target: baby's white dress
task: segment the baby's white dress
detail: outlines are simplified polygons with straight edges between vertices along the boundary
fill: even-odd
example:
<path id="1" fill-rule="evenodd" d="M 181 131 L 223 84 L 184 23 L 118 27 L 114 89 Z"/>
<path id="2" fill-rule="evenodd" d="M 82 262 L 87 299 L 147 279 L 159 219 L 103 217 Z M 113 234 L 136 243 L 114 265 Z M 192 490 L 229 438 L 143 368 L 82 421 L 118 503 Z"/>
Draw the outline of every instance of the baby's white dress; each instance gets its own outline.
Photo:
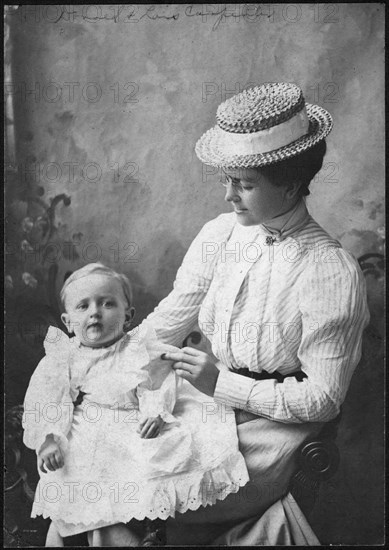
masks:
<path id="1" fill-rule="evenodd" d="M 69 339 L 61 330 L 50 326 L 45 341 L 46 355 L 35 370 L 25 397 L 23 422 L 25 444 L 38 452 L 47 434 L 53 434 L 64 453 L 65 466 L 53 472 L 40 473 L 31 516 L 51 517 L 61 536 L 67 536 L 134 519 L 174 517 L 175 513 L 213 504 L 246 484 L 249 478 L 244 458 L 239 451 L 234 413 L 231 408 L 220 405 L 185 381 L 177 377 L 169 362 L 159 359 L 162 353 L 178 349 L 158 342 L 151 326 L 144 322 L 140 329 L 135 329 L 109 347 L 96 349 L 82 346 L 76 338 Z M 158 415 L 162 417 L 165 424 L 159 436 L 152 439 L 142 439 L 137 431 L 139 419 Z M 85 394 L 80 405 L 73 405 L 80 391 Z"/>

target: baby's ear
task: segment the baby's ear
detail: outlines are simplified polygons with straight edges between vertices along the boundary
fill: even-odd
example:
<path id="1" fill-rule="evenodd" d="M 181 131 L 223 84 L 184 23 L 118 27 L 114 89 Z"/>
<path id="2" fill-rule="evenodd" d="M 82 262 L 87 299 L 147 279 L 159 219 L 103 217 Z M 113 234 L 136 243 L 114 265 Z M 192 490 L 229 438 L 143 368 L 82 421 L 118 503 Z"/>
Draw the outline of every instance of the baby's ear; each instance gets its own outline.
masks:
<path id="1" fill-rule="evenodd" d="M 133 307 L 128 307 L 125 314 L 125 321 L 124 326 L 123 328 L 125 332 L 128 332 L 130 329 L 135 313 L 135 308 Z"/>
<path id="2" fill-rule="evenodd" d="M 134 307 L 130 307 L 128 308 L 127 308 L 125 316 L 126 316 L 126 321 L 132 321 L 135 315 L 135 309 Z"/>
<path id="3" fill-rule="evenodd" d="M 61 313 L 61 319 L 62 321 L 65 325 L 68 331 L 69 332 L 73 332 L 70 329 L 70 319 L 68 314 L 67 313 L 63 313 L 62 315 Z"/>

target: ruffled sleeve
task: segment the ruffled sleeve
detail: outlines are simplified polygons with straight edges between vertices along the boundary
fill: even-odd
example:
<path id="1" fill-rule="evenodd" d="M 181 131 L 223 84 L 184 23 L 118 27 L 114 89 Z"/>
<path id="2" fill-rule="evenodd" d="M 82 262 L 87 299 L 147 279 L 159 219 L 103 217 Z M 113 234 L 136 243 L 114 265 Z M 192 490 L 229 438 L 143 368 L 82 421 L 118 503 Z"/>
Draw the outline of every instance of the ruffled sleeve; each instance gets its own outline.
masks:
<path id="1" fill-rule="evenodd" d="M 167 423 L 177 422 L 176 418 L 172 415 L 176 400 L 177 385 L 179 380 L 172 368 L 172 362 L 160 359 L 162 354 L 168 352 L 177 351 L 178 348 L 162 343 L 157 340 L 156 334 L 151 324 L 144 322 L 141 329 L 143 334 L 138 335 L 144 340 L 149 357 L 149 361 L 147 367 L 147 376 L 145 380 L 138 385 L 137 394 L 139 401 L 139 407 L 142 419 L 159 416 Z"/>
<path id="2" fill-rule="evenodd" d="M 67 447 L 67 435 L 71 426 L 73 415 L 73 402 L 76 398 L 76 390 L 71 388 L 70 377 L 70 357 L 71 349 L 69 339 L 60 329 L 50 326 L 44 342 L 46 355 L 39 363 L 31 378 L 24 402 L 23 426 L 24 430 L 24 444 L 38 453 L 47 436 L 52 434 L 63 450 Z"/>

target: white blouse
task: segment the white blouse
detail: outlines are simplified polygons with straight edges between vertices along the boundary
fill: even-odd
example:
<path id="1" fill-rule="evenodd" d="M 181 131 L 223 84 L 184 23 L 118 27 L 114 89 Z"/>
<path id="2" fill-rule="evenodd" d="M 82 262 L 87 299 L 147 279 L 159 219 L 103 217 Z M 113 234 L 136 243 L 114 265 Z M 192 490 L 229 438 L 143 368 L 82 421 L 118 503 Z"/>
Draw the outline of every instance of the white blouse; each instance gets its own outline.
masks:
<path id="1" fill-rule="evenodd" d="M 258 372 L 263 370 L 285 374 L 301 370 L 308 376 L 302 382 L 291 376 L 280 383 L 273 379 L 258 381 L 221 368 L 214 395 L 214 400 L 281 422 L 328 421 L 336 416 L 345 397 L 353 373 L 361 357 L 362 333 L 369 320 L 364 277 L 355 258 L 347 252 L 314 221 L 302 200 L 291 212 L 274 220 L 271 227 L 261 225 L 244 227 L 237 223 L 234 213 L 221 215 L 205 225 L 191 245 L 178 272 L 173 291 L 165 298 L 147 319 L 154 327 L 160 340 L 179 346 L 198 321 L 201 330 L 211 343 L 213 353 L 226 367 L 243 368 Z"/>

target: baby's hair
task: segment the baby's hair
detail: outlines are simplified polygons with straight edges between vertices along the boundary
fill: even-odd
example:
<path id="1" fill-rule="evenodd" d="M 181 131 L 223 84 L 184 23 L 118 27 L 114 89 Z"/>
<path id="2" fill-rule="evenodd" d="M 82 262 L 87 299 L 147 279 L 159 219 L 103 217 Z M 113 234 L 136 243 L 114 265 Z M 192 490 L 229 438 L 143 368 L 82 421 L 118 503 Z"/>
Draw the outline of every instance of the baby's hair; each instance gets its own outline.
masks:
<path id="1" fill-rule="evenodd" d="M 123 274 L 118 273 L 112 269 L 99 262 L 97 263 L 90 263 L 72 273 L 65 281 L 60 293 L 61 301 L 66 310 L 65 301 L 67 288 L 71 283 L 84 277 L 96 274 L 103 275 L 116 279 L 120 284 L 129 307 L 131 307 L 133 298 L 132 293 L 131 285 L 127 277 Z"/>

